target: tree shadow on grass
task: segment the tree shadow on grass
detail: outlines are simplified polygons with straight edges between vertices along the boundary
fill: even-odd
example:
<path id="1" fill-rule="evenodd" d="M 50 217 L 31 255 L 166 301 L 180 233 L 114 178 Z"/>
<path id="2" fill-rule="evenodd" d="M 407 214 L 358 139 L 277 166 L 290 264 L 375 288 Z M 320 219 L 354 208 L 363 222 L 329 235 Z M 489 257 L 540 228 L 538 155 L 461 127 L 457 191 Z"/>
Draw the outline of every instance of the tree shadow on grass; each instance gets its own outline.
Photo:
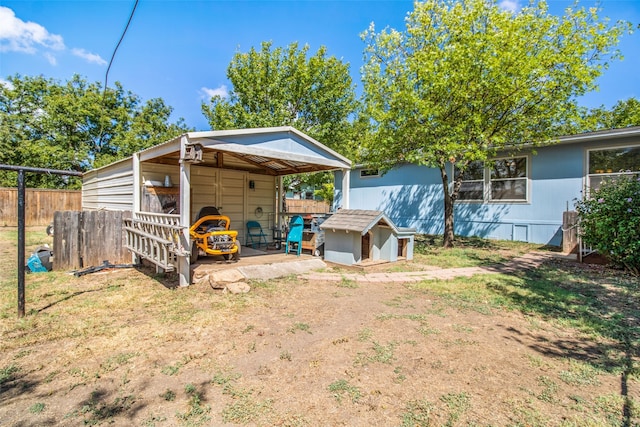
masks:
<path id="1" fill-rule="evenodd" d="M 6 401 L 16 396 L 32 392 L 38 384 L 38 382 L 28 379 L 27 373 L 22 372 L 20 368 L 16 365 L 12 365 L 7 367 L 2 368 L 2 374 L 0 377 L 0 402 Z"/>
<path id="2" fill-rule="evenodd" d="M 140 410 L 147 406 L 140 402 L 140 399 L 133 394 L 122 395 L 116 391 L 109 391 L 100 388 L 91 392 L 88 398 L 79 404 L 79 408 L 72 413 L 71 416 L 84 417 L 83 421 L 84 425 L 96 425 L 105 422 L 113 422 L 114 417 L 124 416 L 128 419 L 132 420 Z"/>
<path id="3" fill-rule="evenodd" d="M 587 337 L 572 339 L 560 338 L 552 341 L 526 332 L 535 343 L 528 346 L 545 355 L 578 360 L 610 373 L 620 374 L 620 391 L 624 404 L 621 420 L 623 426 L 631 426 L 632 402 L 628 394 L 628 378 L 639 374 L 640 348 L 640 312 L 637 305 L 640 295 L 637 279 L 620 272 L 600 266 L 593 266 L 560 260 L 552 260 L 536 269 L 513 271 L 513 281 L 491 283 L 489 287 L 508 302 L 526 314 L 537 314 L 546 319 L 558 321 L 561 325 L 569 325 L 589 335 L 603 337 L 602 343 Z M 519 331 L 511 331 L 513 339 L 520 340 L 517 334 L 524 335 Z"/>
<path id="4" fill-rule="evenodd" d="M 78 296 L 88 293 L 97 292 L 112 288 L 119 287 L 123 287 L 122 283 L 117 285 L 109 284 L 111 285 L 103 286 L 98 288 L 90 289 L 79 291 L 74 292 L 59 299 L 48 304 L 41 308 L 32 310 L 33 312 L 40 313 L 58 304 L 66 301 Z"/>

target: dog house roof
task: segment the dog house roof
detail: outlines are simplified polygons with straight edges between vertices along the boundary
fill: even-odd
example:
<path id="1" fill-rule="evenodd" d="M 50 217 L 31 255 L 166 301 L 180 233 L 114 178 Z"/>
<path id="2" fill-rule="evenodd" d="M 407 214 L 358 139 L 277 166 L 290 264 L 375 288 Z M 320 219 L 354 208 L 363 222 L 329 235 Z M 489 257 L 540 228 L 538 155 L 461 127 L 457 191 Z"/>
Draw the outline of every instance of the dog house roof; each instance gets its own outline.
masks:
<path id="1" fill-rule="evenodd" d="M 384 212 L 375 210 L 367 210 L 341 209 L 330 217 L 320 225 L 320 228 L 326 230 L 340 230 L 357 232 L 363 235 L 369 231 L 373 227 L 377 224 L 381 223 L 393 229 L 394 233 L 398 234 L 400 231 Z"/>

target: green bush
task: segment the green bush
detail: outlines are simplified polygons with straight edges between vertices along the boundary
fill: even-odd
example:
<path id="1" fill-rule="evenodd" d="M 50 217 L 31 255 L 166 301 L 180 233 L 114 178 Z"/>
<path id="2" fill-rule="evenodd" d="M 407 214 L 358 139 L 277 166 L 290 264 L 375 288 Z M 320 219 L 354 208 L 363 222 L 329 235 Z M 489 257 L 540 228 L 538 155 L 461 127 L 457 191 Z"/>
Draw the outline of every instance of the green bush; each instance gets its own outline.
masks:
<path id="1" fill-rule="evenodd" d="M 576 207 L 580 223 L 580 234 L 584 241 L 608 257 L 613 264 L 627 269 L 636 275 L 640 275 L 640 176 L 621 176 L 616 179 L 603 181 L 599 189 L 591 191 L 587 199 L 577 202 Z"/>

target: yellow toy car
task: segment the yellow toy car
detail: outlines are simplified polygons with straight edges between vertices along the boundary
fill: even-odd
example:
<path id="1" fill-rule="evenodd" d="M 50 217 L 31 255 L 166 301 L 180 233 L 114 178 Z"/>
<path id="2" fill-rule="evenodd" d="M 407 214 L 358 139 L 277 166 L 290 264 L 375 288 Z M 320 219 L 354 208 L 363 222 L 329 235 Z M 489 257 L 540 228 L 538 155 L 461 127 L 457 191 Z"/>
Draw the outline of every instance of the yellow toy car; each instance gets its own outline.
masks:
<path id="1" fill-rule="evenodd" d="M 200 212 L 197 220 L 189 229 L 190 235 L 193 242 L 191 259 L 192 263 L 198 260 L 199 250 L 203 250 L 206 254 L 224 256 L 226 260 L 232 260 L 236 261 L 240 259 L 240 245 L 237 239 L 238 231 L 234 230 L 229 230 L 230 224 L 230 220 L 228 216 L 220 215 L 215 207 L 205 207 Z"/>

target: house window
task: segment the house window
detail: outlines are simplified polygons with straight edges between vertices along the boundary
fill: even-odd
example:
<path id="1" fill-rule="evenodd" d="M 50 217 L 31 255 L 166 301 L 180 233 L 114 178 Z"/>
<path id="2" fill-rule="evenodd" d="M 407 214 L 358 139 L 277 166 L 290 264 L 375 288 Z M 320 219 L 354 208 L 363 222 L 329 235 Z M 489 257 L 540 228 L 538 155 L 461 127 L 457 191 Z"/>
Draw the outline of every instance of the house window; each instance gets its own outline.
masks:
<path id="1" fill-rule="evenodd" d="M 528 180 L 527 175 L 527 161 L 526 157 L 518 157 L 520 158 L 498 159 L 491 163 L 490 172 L 490 194 L 491 200 L 510 201 L 527 201 L 527 195 Z"/>
<path id="2" fill-rule="evenodd" d="M 360 170 L 360 177 L 363 178 L 379 177 L 379 170 L 377 169 L 362 169 L 364 170 Z"/>
<path id="3" fill-rule="evenodd" d="M 496 159 L 486 163 L 477 161 L 470 163 L 463 173 L 463 180 L 459 192 L 458 201 L 477 201 L 481 202 L 498 201 L 528 201 L 528 162 L 527 157 L 510 158 Z M 455 171 L 455 176 L 459 177 L 459 172 Z"/>
<path id="4" fill-rule="evenodd" d="M 459 192 L 458 200 L 477 201 L 483 201 L 484 197 L 484 162 L 476 161 L 469 164 L 465 171 L 463 173 L 462 183 Z"/>
<path id="5" fill-rule="evenodd" d="M 587 187 L 597 189 L 604 179 L 614 179 L 622 175 L 634 175 L 640 173 L 640 147 L 622 147 L 607 149 L 592 150 L 588 152 L 588 178 Z"/>

